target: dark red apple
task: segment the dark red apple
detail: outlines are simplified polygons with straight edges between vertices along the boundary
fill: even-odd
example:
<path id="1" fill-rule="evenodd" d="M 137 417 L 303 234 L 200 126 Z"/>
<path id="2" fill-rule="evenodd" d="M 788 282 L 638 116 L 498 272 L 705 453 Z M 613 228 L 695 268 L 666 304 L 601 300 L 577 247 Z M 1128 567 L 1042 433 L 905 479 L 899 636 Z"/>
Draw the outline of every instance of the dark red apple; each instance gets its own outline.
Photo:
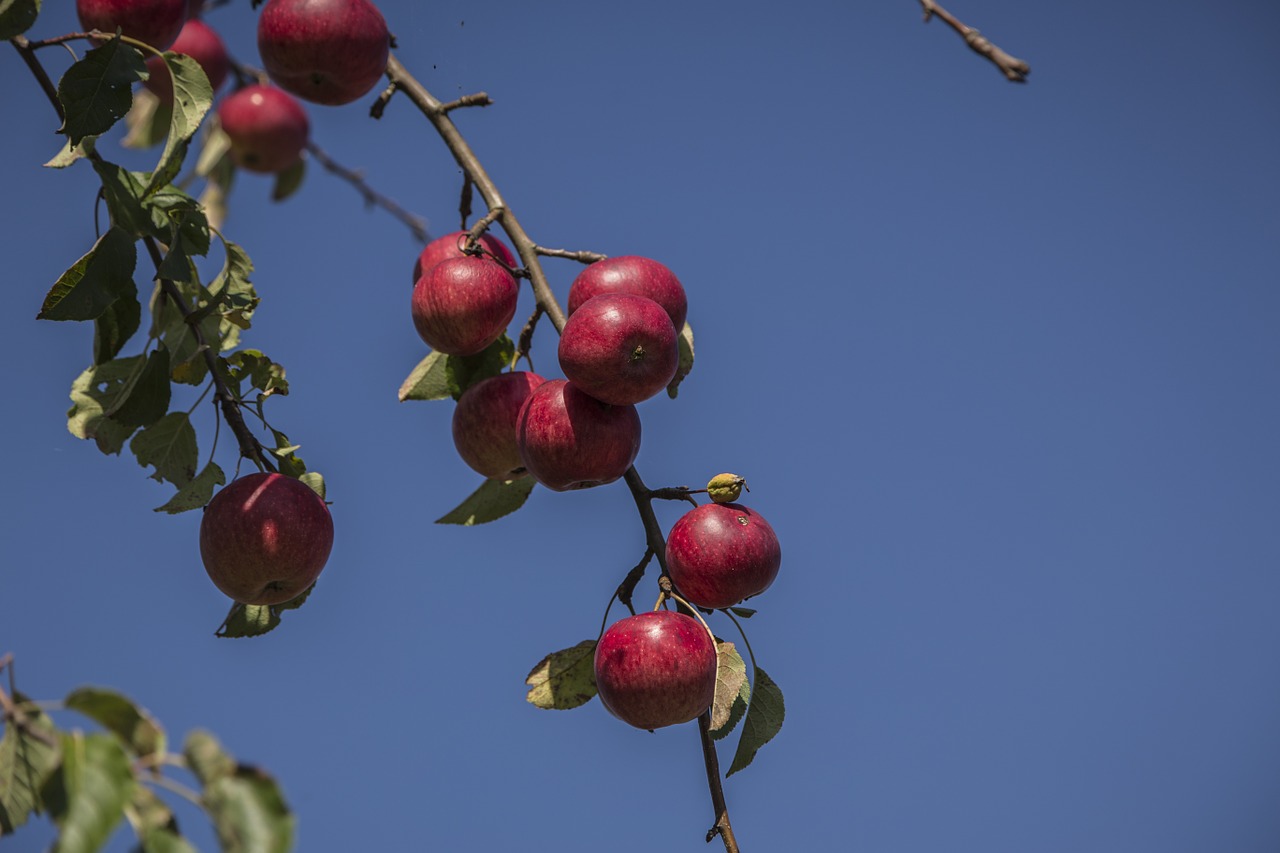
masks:
<path id="1" fill-rule="evenodd" d="M 228 75 L 230 60 L 223 41 L 215 31 L 200 19 L 190 19 L 184 26 L 170 49 L 175 52 L 188 55 L 198 63 L 208 78 L 215 94 Z M 150 76 L 144 85 L 158 96 L 162 103 L 170 104 L 173 99 L 172 79 L 162 58 L 152 55 L 145 61 Z"/>
<path id="2" fill-rule="evenodd" d="M 254 172 L 275 173 L 292 166 L 299 158 L 308 140 L 309 124 L 307 114 L 299 102 L 281 89 L 271 86 L 255 84 L 236 91 L 222 101 L 218 110 L 219 120 L 230 141 L 232 158 L 241 167 Z"/>
<path id="3" fill-rule="evenodd" d="M 353 101 L 369 92 L 385 72 L 389 54 L 390 37 L 385 20 L 375 5 L 367 0 L 269 0 L 261 11 L 258 24 L 258 47 L 265 69 L 276 84 L 305 100 L 328 105 L 342 105 Z"/>
<path id="4" fill-rule="evenodd" d="M 523 405 L 517 420 L 517 439 L 520 455 L 526 469 L 538 482 L 555 491 L 578 489 L 611 483 L 627 472 L 638 453 L 641 439 L 641 423 L 634 405 L 616 406 L 604 403 L 584 393 L 565 380 L 549 380 L 537 387 Z"/>
<path id="5" fill-rule="evenodd" d="M 298 596 L 313 584 L 326 564 L 333 542 L 333 523 L 326 503 L 305 483 L 277 473 L 253 473 L 233 481 L 216 494 L 205 508 L 200 530 L 200 551 L 207 573 L 219 590 L 239 603 L 255 605 L 281 604 Z"/>
<path id="6" fill-rule="evenodd" d="M 436 351 L 451 355 L 472 355 L 482 351 L 502 334 L 514 316 L 518 295 L 518 285 L 510 273 L 497 262 L 482 256 L 463 256 L 444 261 L 427 270 L 414 286 L 411 305 L 413 322 L 423 340 Z"/>
<path id="7" fill-rule="evenodd" d="M 187 0 L 76 0 L 77 13 L 82 26 L 86 30 L 97 29 L 112 35 L 118 27 L 123 31 L 123 35 L 131 37 L 159 50 L 167 49 L 174 43 L 186 19 Z"/>
<path id="8" fill-rule="evenodd" d="M 716 650 L 713 638 L 705 627 L 692 617 L 672 611 L 658 610 L 625 618 L 611 625 L 601 638 L 595 650 L 594 665 L 598 694 L 606 709 L 616 717 L 637 728 L 652 730 L 693 720 L 709 708 L 714 698 L 717 670 Z"/>
<path id="9" fill-rule="evenodd" d="M 775 533 L 766 520 L 753 510 L 736 503 L 713 503 L 700 506 L 688 512 L 674 524 L 667 539 L 666 556 L 669 575 L 683 597 L 695 605 L 713 609 L 729 607 L 768 588 L 777 576 L 781 560 L 780 545 Z"/>
<path id="10" fill-rule="evenodd" d="M 618 405 L 634 404 L 650 398 L 667 386 L 675 375 L 679 358 L 676 332 L 665 310 L 650 298 L 629 294 L 614 293 L 595 296 L 583 303 L 566 321 L 558 346 L 559 363 L 566 378 L 583 391 L 601 401 Z"/>
<path id="11" fill-rule="evenodd" d="M 442 261 L 453 258 L 464 256 L 463 248 L 468 231 L 457 231 L 432 241 L 423 249 L 414 265 L 414 282 L 416 283 L 423 273 Z M 501 240 L 489 233 L 484 233 L 477 242 L 487 251 L 492 254 L 505 265 L 512 268 L 518 267 L 517 259 L 512 252 Z"/>
<path id="12" fill-rule="evenodd" d="M 683 328 L 687 314 L 687 299 L 683 286 L 671 270 L 661 263 L 641 256 L 616 256 L 592 263 L 581 272 L 571 285 L 567 304 L 570 315 L 591 297 L 604 293 L 628 293 L 647 297 L 655 301 L 666 310 L 677 333 Z"/>
<path id="13" fill-rule="evenodd" d="M 504 373 L 485 379 L 468 388 L 459 399 L 452 418 L 452 434 L 456 449 L 464 462 L 474 470 L 488 478 L 507 480 L 523 477 L 526 473 L 516 440 L 516 424 L 520 409 L 533 390 L 546 381 L 535 373 L 519 371 Z"/>
<path id="14" fill-rule="evenodd" d="M 196 19 L 202 14 L 204 7 L 204 0 L 188 0 L 186 13 L 188 20 Z"/>

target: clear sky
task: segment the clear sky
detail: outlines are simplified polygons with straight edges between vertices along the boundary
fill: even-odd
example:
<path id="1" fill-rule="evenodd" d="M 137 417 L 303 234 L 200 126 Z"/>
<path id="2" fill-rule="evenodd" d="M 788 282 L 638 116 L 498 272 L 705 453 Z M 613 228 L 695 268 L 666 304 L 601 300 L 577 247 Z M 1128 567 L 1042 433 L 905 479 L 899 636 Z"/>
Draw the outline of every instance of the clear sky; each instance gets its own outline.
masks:
<path id="1" fill-rule="evenodd" d="M 725 782 L 730 813 L 744 850 L 848 850 L 869 853 L 1273 853 L 1280 844 L 1280 394 L 1279 11 L 1264 2 L 1040 3 L 953 0 L 950 10 L 1032 65 L 1031 83 L 1011 85 L 939 22 L 922 26 L 917 2 L 386 3 L 402 62 L 442 100 L 484 89 L 496 105 L 455 117 L 533 239 L 551 247 L 652 256 L 674 269 L 687 288 L 699 359 L 679 398 L 641 404 L 644 438 L 637 466 L 650 485 L 700 484 L 718 471 L 738 471 L 783 543 L 783 569 L 748 626 L 757 657 L 786 693 L 787 724 L 749 769 Z M 225 230 L 251 254 L 262 303 L 246 341 L 286 365 L 293 392 L 268 410 L 328 481 L 337 533 L 334 553 L 312 599 L 266 638 L 232 641 L 212 637 L 228 603 L 204 575 L 196 546 L 199 516 L 153 513 L 172 494 L 128 458 L 106 458 L 65 431 L 68 386 L 91 359 L 91 327 L 34 321 L 46 289 L 92 243 L 95 178 L 85 163 L 61 173 L 39 167 L 59 149 L 55 117 L 14 50 L 0 51 L 0 207 L 8 300 L 0 325 L 8 365 L 2 431 L 10 483 L 0 498 L 0 651 L 14 651 L 23 691 L 50 700 L 85 682 L 119 688 L 149 708 L 176 738 L 206 726 L 238 757 L 276 773 L 299 818 L 299 851 L 384 850 L 698 851 L 712 816 L 693 725 L 644 734 L 613 720 L 596 701 L 574 712 L 541 712 L 524 703 L 524 674 L 545 653 L 595 636 L 608 595 L 643 552 L 642 531 L 623 484 L 567 495 L 537 489 L 520 514 L 473 530 L 431 524 L 479 484 L 451 447 L 448 403 L 397 403 L 396 388 L 424 352 L 407 312 L 415 245 L 405 229 L 316 167 L 292 201 L 271 205 L 269 180 L 241 174 Z M 424 120 L 401 99 L 375 124 L 362 103 L 310 110 L 316 142 L 443 232 L 457 226 L 458 169 Z M 242 61 L 255 62 L 254 12 L 241 0 L 208 16 Z M 49 1 L 33 36 L 73 30 L 72 3 Z M 5 853 L 43 849 L 52 831 L 38 824 L 3 842 Z M 540 371 L 557 376 L 552 330 L 543 324 L 533 354 Z M 215 847 L 195 809 L 178 806 L 180 820 L 203 850 Z M 549 259 L 546 268 L 562 301 L 578 266 Z M 135 159 L 104 139 L 105 154 L 144 167 L 154 154 Z M 214 415 L 203 408 L 201 454 L 208 451 Z M 656 597 L 652 572 L 636 600 Z M 219 461 L 234 464 L 225 431 Z"/>

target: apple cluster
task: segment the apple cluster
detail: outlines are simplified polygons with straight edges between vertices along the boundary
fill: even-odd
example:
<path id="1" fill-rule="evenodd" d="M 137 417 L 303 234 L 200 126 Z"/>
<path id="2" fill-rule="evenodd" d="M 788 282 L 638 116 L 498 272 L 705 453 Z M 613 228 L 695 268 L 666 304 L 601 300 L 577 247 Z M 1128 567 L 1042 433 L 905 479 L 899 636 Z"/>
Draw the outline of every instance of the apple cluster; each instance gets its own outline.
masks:
<path id="1" fill-rule="evenodd" d="M 572 282 L 557 354 L 564 379 L 548 379 L 529 371 L 510 371 L 479 381 L 461 393 L 451 421 L 454 444 L 466 464 L 489 479 L 512 480 L 526 475 L 556 492 L 612 483 L 628 472 L 640 448 L 641 428 L 636 406 L 668 387 L 678 368 L 678 331 L 686 324 L 687 296 L 678 278 L 664 264 L 641 256 L 621 256 L 593 262 Z M 713 701 L 717 672 L 717 644 L 707 625 L 685 613 L 657 610 L 621 619 L 602 634 L 595 651 L 594 670 L 600 700 L 612 714 L 635 727 L 651 729 L 687 722 L 704 713 Z M 466 231 L 457 231 L 431 242 L 415 261 L 411 316 L 420 337 L 438 353 L 463 357 L 479 354 L 503 335 L 514 316 L 518 291 L 515 257 L 504 243 L 487 233 L 473 242 Z M 736 502 L 742 488 L 742 478 L 720 474 L 706 489 L 713 502 L 688 511 L 670 530 L 665 555 L 668 577 L 686 604 L 708 610 L 731 607 L 769 588 L 778 573 L 782 556 L 777 536 L 763 516 Z"/>
<path id="2" fill-rule="evenodd" d="M 362 97 L 375 86 L 387 66 L 391 38 L 385 21 L 377 7 L 368 0 L 267 0 L 258 21 L 258 49 L 264 66 L 274 86 L 261 82 L 242 86 L 223 100 L 218 109 L 219 122 L 230 143 L 230 156 L 239 167 L 259 173 L 279 173 L 297 163 L 309 139 L 309 119 L 299 99 L 325 105 L 342 105 Z M 77 12 L 83 28 L 121 33 L 155 48 L 188 55 L 202 67 L 215 93 L 227 78 L 232 62 L 219 34 L 199 17 L 204 0 L 77 0 Z M 145 85 L 164 105 L 173 104 L 172 81 L 160 56 L 147 58 L 149 77 Z"/>

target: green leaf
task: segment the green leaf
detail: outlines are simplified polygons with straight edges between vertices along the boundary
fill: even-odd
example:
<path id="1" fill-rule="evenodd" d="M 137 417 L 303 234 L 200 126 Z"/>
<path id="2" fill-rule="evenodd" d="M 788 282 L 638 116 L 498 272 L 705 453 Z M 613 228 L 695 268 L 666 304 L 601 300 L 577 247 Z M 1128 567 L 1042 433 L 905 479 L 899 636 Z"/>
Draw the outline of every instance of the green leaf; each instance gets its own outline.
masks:
<path id="1" fill-rule="evenodd" d="M 460 505 L 436 521 L 437 524 L 454 524 L 466 526 L 490 522 L 514 512 L 523 506 L 535 484 L 532 477 L 527 476 L 512 480 L 488 479 Z"/>
<path id="2" fill-rule="evenodd" d="M 118 692 L 104 688 L 82 687 L 71 692 L 64 700 L 64 705 L 70 710 L 76 711 L 94 720 L 114 734 L 138 757 L 144 757 L 165 752 L 166 740 L 164 731 L 149 713 Z"/>
<path id="3" fill-rule="evenodd" d="M 515 344 L 504 334 L 480 353 L 470 356 L 449 356 L 445 362 L 450 393 L 456 400 L 471 386 L 486 378 L 497 375 L 510 365 L 515 353 Z"/>
<path id="4" fill-rule="evenodd" d="M 197 284 L 199 280 L 198 275 L 180 232 L 176 232 L 170 237 L 169 248 L 157 269 L 157 277 L 186 284 Z"/>
<path id="5" fill-rule="evenodd" d="M 551 653 L 542 659 L 530 672 L 525 681 L 530 688 L 527 694 L 527 701 L 542 709 L 564 710 L 578 707 L 589 701 L 597 692 L 594 673 L 595 640 L 586 640 L 572 647 Z"/>
<path id="6" fill-rule="evenodd" d="M 276 174 L 271 197 L 272 201 L 279 202 L 291 197 L 300 187 L 305 176 L 306 162 L 305 157 L 299 157 L 292 165 Z"/>
<path id="7" fill-rule="evenodd" d="M 132 100 L 131 87 L 146 75 L 146 67 L 139 50 L 113 36 L 109 41 L 87 52 L 84 58 L 72 65 L 59 81 L 58 97 L 63 106 L 65 119 L 60 132 L 67 135 L 72 146 L 78 145 L 84 137 L 105 133 L 129 110 Z"/>
<path id="8" fill-rule="evenodd" d="M 141 307 L 137 297 L 136 290 L 130 289 L 117 298 L 95 321 L 94 350 L 94 364 L 102 364 L 115 358 L 123 347 L 139 328 L 141 315 Z"/>
<path id="9" fill-rule="evenodd" d="M 163 55 L 166 66 L 173 79 L 173 104 L 170 114 L 169 136 L 159 162 L 145 193 L 149 196 L 171 182 L 179 172 L 190 141 L 212 104 L 213 92 L 207 77 L 197 61 L 188 55 L 165 51 Z"/>
<path id="10" fill-rule="evenodd" d="M 188 734 L 183 747 L 183 754 L 189 768 L 204 787 L 235 772 L 236 761 L 224 751 L 216 738 L 210 733 L 200 730 L 195 730 Z"/>
<path id="11" fill-rule="evenodd" d="M 212 820 L 224 853 L 286 853 L 292 848 L 295 825 L 295 820 L 275 779 L 260 768 L 238 764 L 233 774 L 206 785 L 202 800 Z"/>
<path id="12" fill-rule="evenodd" d="M 710 731 L 714 739 L 719 740 L 730 732 L 746 710 L 750 699 L 750 686 L 747 679 L 745 662 L 732 642 L 717 641 L 717 675 L 715 692 L 711 710 Z"/>
<path id="13" fill-rule="evenodd" d="M 739 617 L 745 619 L 754 616 L 758 611 L 754 609 L 739 606 L 736 606 L 728 608 L 730 612 Z"/>
<path id="14" fill-rule="evenodd" d="M 678 336 L 678 342 L 679 359 L 676 373 L 666 389 L 669 397 L 673 399 L 677 397 L 679 386 L 692 370 L 694 359 L 694 345 L 692 327 L 686 321 Z"/>
<path id="15" fill-rule="evenodd" d="M 0 836 L 10 834 L 25 823 L 30 815 L 43 810 L 40 792 L 43 785 L 58 764 L 59 754 L 57 733 L 49 719 L 35 707 L 29 705 L 29 699 L 16 691 L 11 700 L 20 710 L 24 723 L 20 726 L 11 720 L 5 720 L 4 734 L 0 741 Z"/>
<path id="16" fill-rule="evenodd" d="M 105 413 L 121 425 L 129 427 L 148 426 L 161 418 L 168 409 L 171 394 L 169 356 L 166 350 L 157 348 L 150 353 L 141 371 L 128 394 Z"/>
<path id="17" fill-rule="evenodd" d="M 449 357 L 441 353 L 432 351 L 424 358 L 404 381 L 399 389 L 398 396 L 401 402 L 408 400 L 432 400 L 447 399 L 452 397 L 446 366 Z"/>
<path id="18" fill-rule="evenodd" d="M 172 185 L 168 185 L 147 198 L 144 203 L 153 224 L 153 236 L 171 243 L 175 235 L 183 239 L 185 253 L 202 256 L 207 255 L 211 244 L 211 233 L 207 218 L 198 201 L 187 193 Z"/>
<path id="19" fill-rule="evenodd" d="M 287 435 L 275 429 L 270 429 L 276 442 L 276 447 L 269 450 L 277 460 L 280 473 L 295 478 L 300 478 L 307 470 L 304 461 L 295 454 L 301 445 L 292 444 Z"/>
<path id="20" fill-rule="evenodd" d="M 232 162 L 228 156 L 231 148 L 230 137 L 222 130 L 216 114 L 206 124 L 207 130 L 203 140 L 201 151 L 196 161 L 195 170 L 196 174 L 201 177 L 212 177 L 222 166 L 231 166 Z"/>
<path id="21" fill-rule="evenodd" d="M 226 480 L 224 472 L 216 463 L 209 462 L 195 478 L 180 488 L 176 494 L 164 505 L 157 507 L 154 511 L 175 514 L 204 507 L 210 501 L 216 486 L 225 484 Z"/>
<path id="22" fill-rule="evenodd" d="M 120 454 L 128 440 L 133 435 L 137 428 L 136 426 L 126 426 L 109 417 L 103 417 L 94 425 L 94 433 L 92 437 L 101 453 L 108 455 L 116 455 Z"/>
<path id="23" fill-rule="evenodd" d="M 196 853 L 195 848 L 182 838 L 173 811 L 150 789 L 142 784 L 134 787 L 130 805 L 125 808 L 125 815 L 133 826 L 140 842 L 138 853 Z"/>
<path id="24" fill-rule="evenodd" d="M 236 352 L 225 358 L 230 378 L 236 383 L 238 389 L 246 378 L 250 381 L 250 386 L 260 392 L 262 399 L 276 394 L 288 395 L 288 386 L 285 370 L 282 365 L 274 362 L 259 350 L 245 349 Z"/>
<path id="25" fill-rule="evenodd" d="M 171 105 L 162 101 L 151 91 L 144 87 L 135 92 L 131 108 L 125 117 L 126 126 L 129 130 L 120 143 L 126 148 L 139 149 L 151 148 L 165 140 L 168 134 L 171 120 Z"/>
<path id="26" fill-rule="evenodd" d="M 86 734 L 75 732 L 61 737 L 63 759 L 60 768 L 49 777 L 42 791 L 44 803 L 60 833 L 52 849 L 56 853 L 90 853 L 103 847 L 122 817 L 124 808 L 130 801 L 135 782 L 128 757 L 120 741 L 110 734 Z"/>
<path id="27" fill-rule="evenodd" d="M 92 162 L 102 184 L 103 196 L 113 226 L 128 232 L 134 239 L 149 235 L 155 236 L 153 223 L 150 215 L 143 205 L 142 194 L 146 184 L 150 177 L 148 173 L 130 171 L 118 165 L 98 158 Z M 162 233 L 167 235 L 167 229 Z"/>
<path id="28" fill-rule="evenodd" d="M 755 669 L 755 683 L 752 688 L 750 702 L 739 743 L 726 778 L 750 765 L 759 749 L 776 735 L 782 726 L 785 713 L 784 700 L 780 689 L 765 672 L 758 665 Z"/>
<path id="29" fill-rule="evenodd" d="M 326 496 L 326 485 L 323 477 L 318 471 L 310 471 L 301 475 L 298 479 L 312 489 L 323 500 Z"/>
<path id="30" fill-rule="evenodd" d="M 25 32 L 36 22 L 40 9 L 40 0 L 0 0 L 0 40 L 7 40 Z"/>
<path id="31" fill-rule="evenodd" d="M 58 154 L 42 165 L 47 168 L 63 169 L 88 156 L 89 152 L 93 150 L 96 136 L 88 136 L 83 139 L 79 145 L 74 146 L 68 141 L 64 143 Z"/>
<path id="32" fill-rule="evenodd" d="M 226 255 L 223 268 L 209 287 L 209 292 L 216 301 L 222 317 L 228 322 L 242 329 L 249 329 L 252 315 L 260 301 L 248 276 L 253 272 L 253 265 L 249 257 L 237 243 L 223 240 Z M 224 342 L 223 351 L 229 348 Z"/>
<path id="33" fill-rule="evenodd" d="M 297 597 L 278 605 L 247 605 L 234 603 L 215 635 L 220 638 L 241 638 L 257 636 L 271 631 L 281 623 L 281 612 L 301 608 L 316 586 L 314 584 Z"/>
<path id="34" fill-rule="evenodd" d="M 95 245 L 70 268 L 64 272 L 46 295 L 37 319 L 56 320 L 92 320 L 103 314 L 115 300 L 131 290 L 137 292 L 132 277 L 136 264 L 136 249 L 133 237 L 114 226 L 99 238 Z"/>
<path id="35" fill-rule="evenodd" d="M 70 394 L 73 404 L 68 413 L 68 429 L 75 436 L 82 439 L 94 438 L 100 425 L 109 414 L 120 406 L 128 396 L 145 366 L 146 357 L 139 355 L 120 359 L 116 359 L 88 368 L 73 383 Z"/>
<path id="36" fill-rule="evenodd" d="M 129 444 L 141 467 L 155 465 L 155 472 L 151 475 L 152 479 L 169 482 L 179 487 L 186 485 L 195 476 L 198 453 L 195 431 L 186 412 L 171 412 L 139 432 Z"/>

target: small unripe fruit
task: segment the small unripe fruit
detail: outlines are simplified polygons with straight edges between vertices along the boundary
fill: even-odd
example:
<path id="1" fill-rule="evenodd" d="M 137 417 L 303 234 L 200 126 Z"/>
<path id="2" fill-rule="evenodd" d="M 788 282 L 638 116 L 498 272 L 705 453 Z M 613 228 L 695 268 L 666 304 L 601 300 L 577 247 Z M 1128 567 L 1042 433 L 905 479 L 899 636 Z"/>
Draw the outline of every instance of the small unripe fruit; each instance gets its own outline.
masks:
<path id="1" fill-rule="evenodd" d="M 447 354 L 465 356 L 479 353 L 500 337 L 514 316 L 518 297 L 518 286 L 511 274 L 494 260 L 480 256 L 463 256 L 446 260 L 425 271 L 414 287 L 411 303 L 412 320 L 421 338 L 436 351 Z"/>
<path id="2" fill-rule="evenodd" d="M 707 494 L 715 503 L 730 503 L 738 499 L 745 484 L 744 478 L 730 473 L 723 473 L 715 476 L 707 483 Z"/>
<path id="3" fill-rule="evenodd" d="M 368 93 L 383 75 L 388 61 L 390 37 L 385 20 L 375 5 L 365 0 L 269 0 L 260 13 L 258 25 L 258 47 L 265 69 L 276 84 L 305 100 L 326 105 L 345 105 Z"/>
<path id="4" fill-rule="evenodd" d="M 700 607 L 715 609 L 732 606 L 767 589 L 778 575 L 781 559 L 780 544 L 772 528 L 762 516 L 747 507 L 732 503 L 713 503 L 700 506 L 688 512 L 673 525 L 667 539 L 666 556 L 669 576 L 685 599 Z"/>
<path id="5" fill-rule="evenodd" d="M 112 35 L 119 26 L 125 36 L 133 38 L 159 50 L 165 50 L 173 44 L 183 26 L 186 18 L 187 0 L 77 0 L 76 6 L 79 19 L 85 30 L 97 29 Z"/>
<path id="6" fill-rule="evenodd" d="M 717 668 L 715 644 L 707 629 L 695 619 L 681 613 L 660 610 L 636 615 L 617 621 L 603 634 L 595 650 L 594 665 L 598 694 L 604 707 L 612 714 L 632 726 L 650 730 L 692 721 L 709 708 L 714 698 Z"/>
<path id="7" fill-rule="evenodd" d="M 333 523 L 326 503 L 304 482 L 276 473 L 254 473 L 237 479 L 216 493 L 205 509 L 200 528 L 200 551 L 208 576 L 222 592 L 237 602 L 252 605 L 271 605 L 285 603 L 310 588 L 326 565 L 333 541 Z"/>
<path id="8" fill-rule="evenodd" d="M 200 65 L 209 81 L 215 94 L 228 75 L 230 62 L 224 43 L 215 31 L 201 20 L 188 20 L 170 49 L 175 52 L 188 55 Z M 150 75 L 144 85 L 166 104 L 172 103 L 173 97 L 172 78 L 162 58 L 153 55 L 145 61 Z"/>
<path id="9" fill-rule="evenodd" d="M 290 167 L 299 159 L 308 139 L 309 123 L 305 110 L 296 99 L 276 87 L 254 84 L 234 92 L 223 100 L 218 109 L 219 123 L 231 142 L 231 157 L 241 168 L 260 173 L 275 173 Z"/>

